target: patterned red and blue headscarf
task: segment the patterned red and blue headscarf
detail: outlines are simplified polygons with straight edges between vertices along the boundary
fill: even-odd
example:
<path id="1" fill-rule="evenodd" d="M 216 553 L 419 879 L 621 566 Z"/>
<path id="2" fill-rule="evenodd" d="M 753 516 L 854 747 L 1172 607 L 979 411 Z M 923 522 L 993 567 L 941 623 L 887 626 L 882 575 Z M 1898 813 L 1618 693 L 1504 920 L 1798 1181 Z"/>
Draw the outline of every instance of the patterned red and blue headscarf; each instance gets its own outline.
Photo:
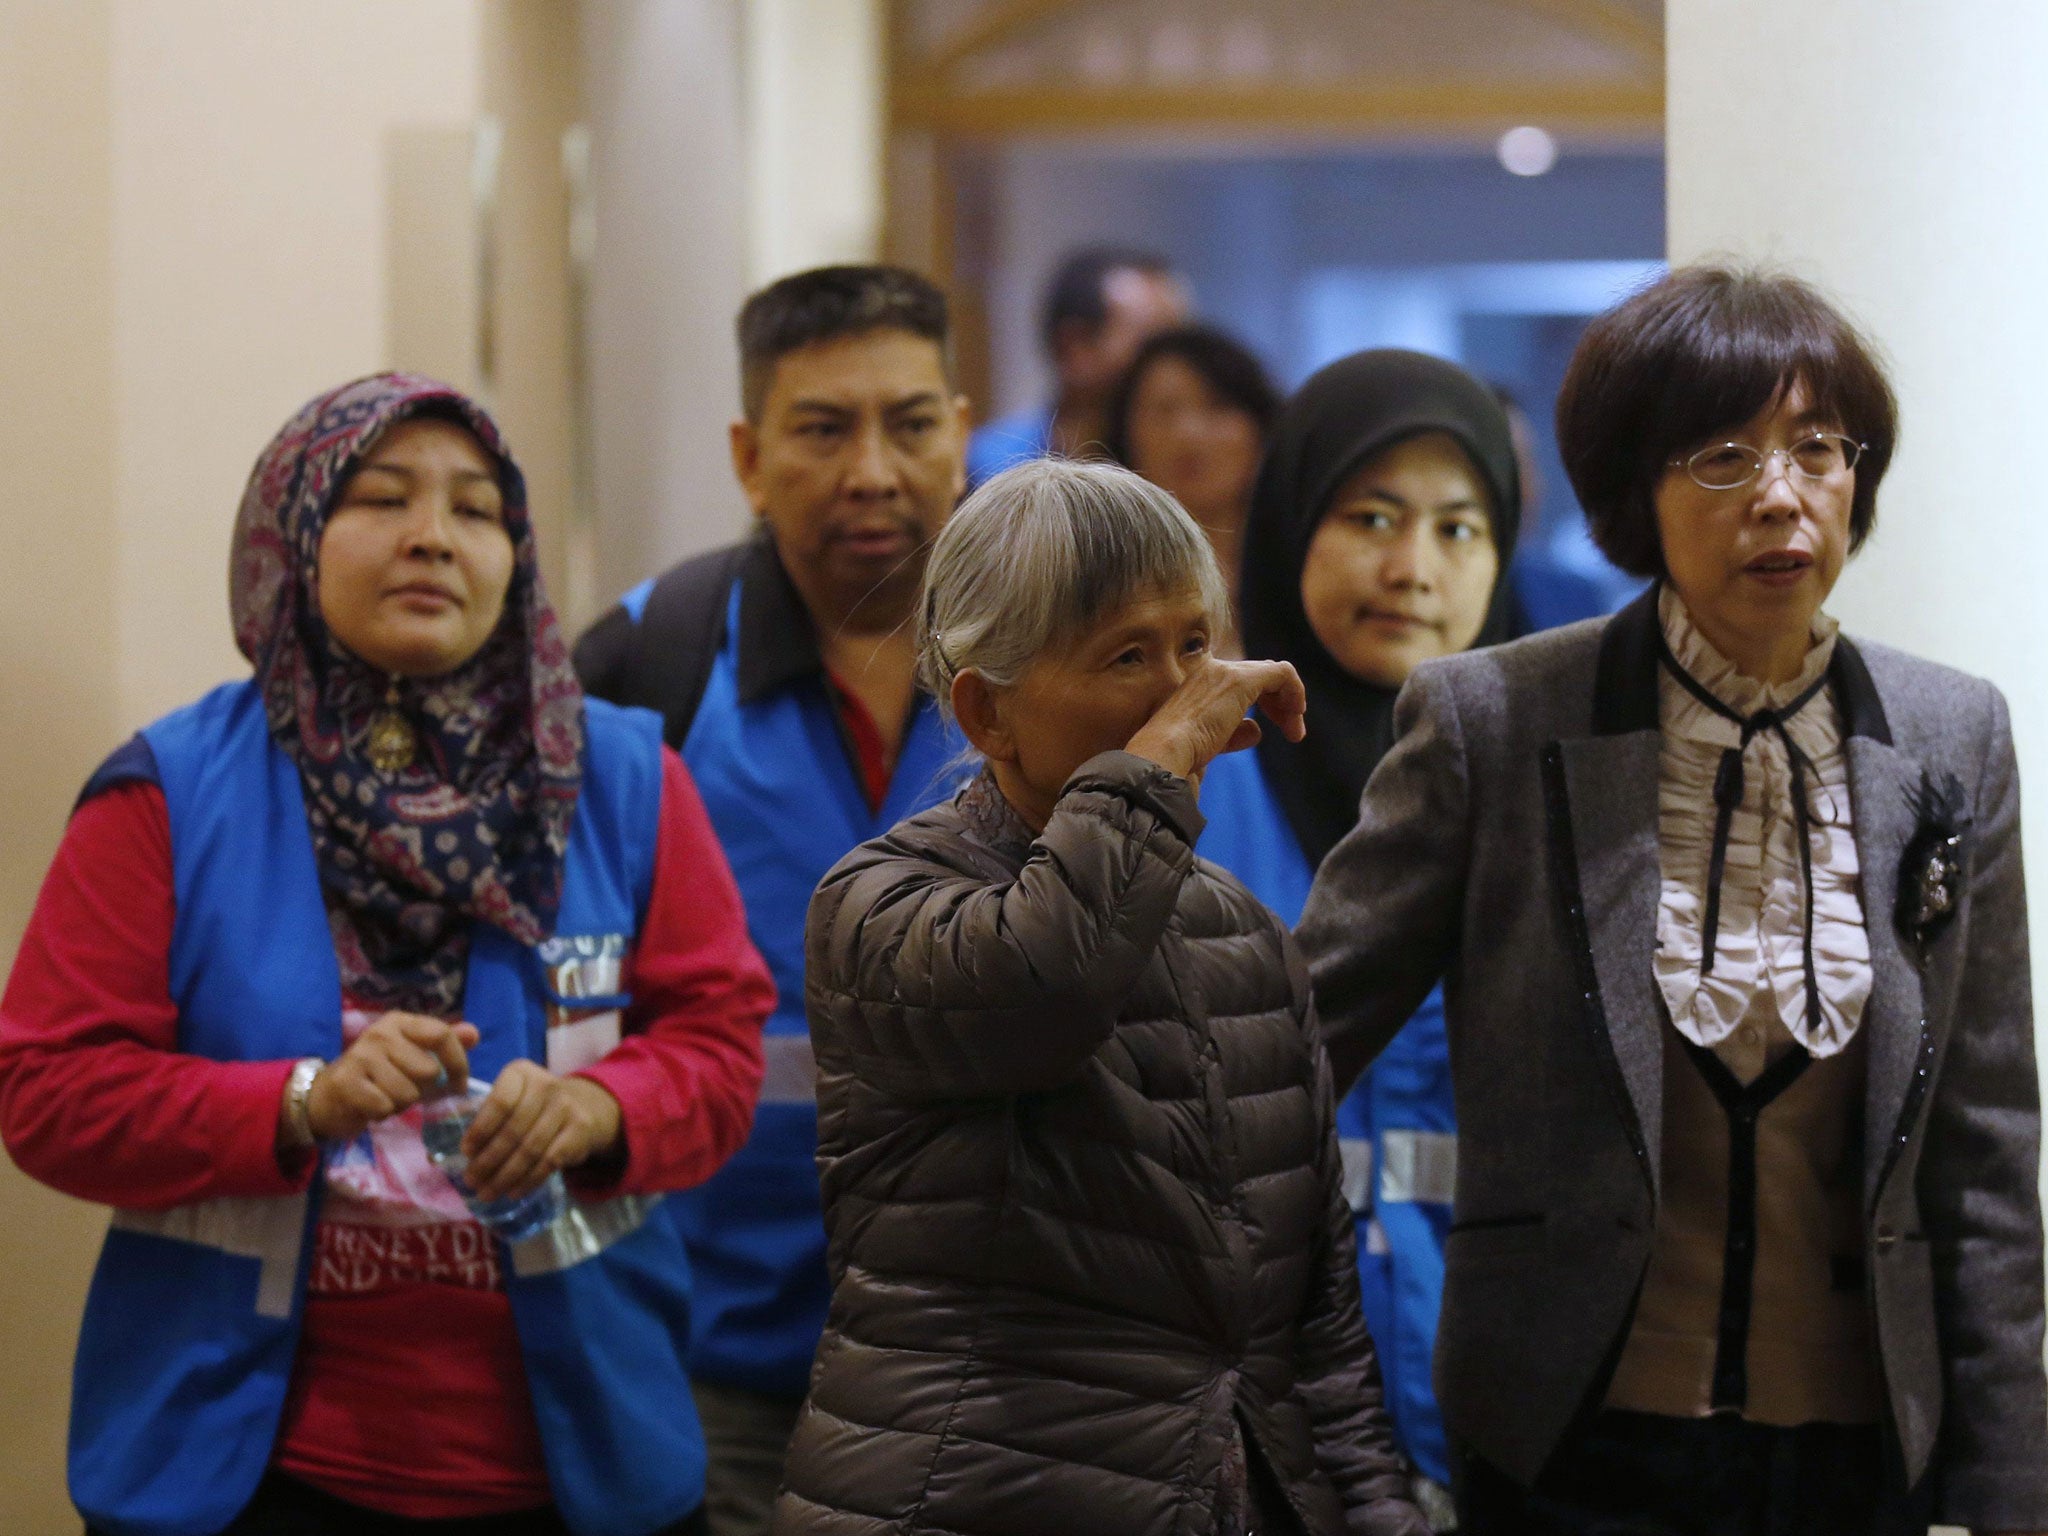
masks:
<path id="1" fill-rule="evenodd" d="M 420 376 L 386 373 L 355 381 L 316 397 L 295 414 L 258 459 L 241 503 L 231 554 L 231 609 L 238 646 L 255 668 L 273 738 L 298 768 L 345 989 L 359 1004 L 459 1017 L 471 919 L 481 919 L 530 945 L 551 933 L 561 894 L 563 858 L 581 782 L 583 701 L 555 615 L 544 595 L 522 477 L 488 414 L 450 386 Z M 476 656 L 442 678 L 400 680 L 398 702 L 422 744 L 413 766 L 396 775 L 379 774 L 365 755 L 370 722 L 385 706 L 391 679 L 349 653 L 328 631 L 317 601 L 318 555 L 327 519 L 349 475 L 384 431 L 398 422 L 426 415 L 465 426 L 496 461 L 515 562 L 502 620 Z"/>

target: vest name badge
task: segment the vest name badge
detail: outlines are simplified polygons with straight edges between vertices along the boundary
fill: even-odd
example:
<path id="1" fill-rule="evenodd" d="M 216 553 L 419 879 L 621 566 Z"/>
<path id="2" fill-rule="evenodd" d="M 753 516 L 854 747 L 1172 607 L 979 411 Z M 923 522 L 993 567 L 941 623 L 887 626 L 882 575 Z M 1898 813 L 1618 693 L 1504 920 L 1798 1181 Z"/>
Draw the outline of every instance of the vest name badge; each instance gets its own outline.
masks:
<path id="1" fill-rule="evenodd" d="M 628 936 L 623 934 L 555 936 L 535 947 L 547 998 L 547 1069 L 558 1076 L 593 1066 L 620 1043 L 623 1011 L 632 1001 L 624 986 Z"/>

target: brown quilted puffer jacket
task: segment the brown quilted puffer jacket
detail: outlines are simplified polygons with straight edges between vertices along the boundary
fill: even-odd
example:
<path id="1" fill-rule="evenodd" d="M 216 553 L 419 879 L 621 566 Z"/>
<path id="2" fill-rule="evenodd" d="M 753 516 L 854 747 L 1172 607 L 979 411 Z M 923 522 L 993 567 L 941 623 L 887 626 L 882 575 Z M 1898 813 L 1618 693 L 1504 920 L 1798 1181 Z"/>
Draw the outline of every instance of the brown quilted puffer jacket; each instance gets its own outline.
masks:
<path id="1" fill-rule="evenodd" d="M 1424 1536 L 1383 1411 L 1377 1366 L 1361 1317 L 1349 1212 L 1341 1198 L 1329 1069 L 1316 1033 L 1305 971 L 1282 927 L 1240 884 L 1191 852 L 1203 823 L 1188 781 L 1121 751 L 1093 758 L 1073 778 L 1035 841 L 988 778 L 850 854 L 819 885 L 807 923 L 807 1001 L 818 1066 L 821 1175 L 835 1293 L 772 1528 L 783 1535 L 1211 1536 L 1248 1451 L 1269 1503 L 1276 1486 L 1306 1533 Z"/>

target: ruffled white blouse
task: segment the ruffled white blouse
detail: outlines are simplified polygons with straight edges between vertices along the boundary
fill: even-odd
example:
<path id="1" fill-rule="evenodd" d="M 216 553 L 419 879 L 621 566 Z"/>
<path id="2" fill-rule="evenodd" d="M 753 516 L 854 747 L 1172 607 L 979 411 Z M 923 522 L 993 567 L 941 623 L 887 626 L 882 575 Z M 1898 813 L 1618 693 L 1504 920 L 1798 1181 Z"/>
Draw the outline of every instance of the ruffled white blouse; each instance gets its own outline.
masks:
<path id="1" fill-rule="evenodd" d="M 1757 731 L 1744 754 L 1743 796 L 1731 819 L 1712 971 L 1702 975 L 1703 929 L 1716 811 L 1713 786 L 1723 751 L 1741 744 L 1741 726 L 1716 714 L 1660 668 L 1659 823 L 1661 894 L 1654 961 L 1656 978 L 1674 1025 L 1686 1038 L 1721 1055 L 1740 1080 L 1752 1079 L 1790 1038 L 1821 1059 L 1844 1050 L 1859 1028 L 1873 982 L 1839 710 L 1824 688 L 1785 726 L 1812 765 L 1809 784 L 1814 962 L 1820 1002 L 1816 1024 L 1809 1021 L 1803 951 L 1807 893 L 1800 860 L 1791 762 L 1776 731 Z M 1670 651 L 1693 679 L 1739 716 L 1790 704 L 1826 672 L 1839 626 L 1825 615 L 1816 618 L 1811 649 L 1798 678 L 1769 685 L 1742 674 L 1698 632 L 1677 594 L 1667 586 L 1660 594 L 1659 615 Z"/>

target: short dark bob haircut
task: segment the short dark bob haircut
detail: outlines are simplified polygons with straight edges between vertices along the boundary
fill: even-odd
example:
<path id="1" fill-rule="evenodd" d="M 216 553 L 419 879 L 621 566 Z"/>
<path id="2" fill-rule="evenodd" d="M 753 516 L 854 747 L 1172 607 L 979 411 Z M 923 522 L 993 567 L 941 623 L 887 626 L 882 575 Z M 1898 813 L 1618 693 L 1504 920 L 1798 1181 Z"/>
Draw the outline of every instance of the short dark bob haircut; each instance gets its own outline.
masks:
<path id="1" fill-rule="evenodd" d="M 917 272 L 887 264 L 826 266 L 804 271 L 777 280 L 748 298 L 737 316 L 736 329 L 741 371 L 742 405 L 747 421 L 758 424 L 776 364 L 786 355 L 821 342 L 888 329 L 901 330 L 939 345 L 949 381 L 952 377 L 947 300 L 937 286 Z"/>
<path id="2" fill-rule="evenodd" d="M 1188 365 L 1228 405 L 1242 412 L 1255 423 L 1261 444 L 1268 439 L 1281 407 L 1281 396 L 1257 355 L 1230 335 L 1209 325 L 1191 324 L 1158 332 L 1144 343 L 1115 386 L 1107 408 L 1104 449 L 1115 461 L 1131 469 L 1130 438 L 1131 414 L 1138 388 L 1148 370 L 1162 358 L 1173 357 Z"/>
<path id="3" fill-rule="evenodd" d="M 1558 401 L 1556 419 L 1559 451 L 1596 543 L 1615 565 L 1633 575 L 1663 579 L 1666 572 L 1653 495 L 1668 463 L 1736 432 L 1795 383 L 1804 383 L 1816 414 L 1866 447 L 1855 466 L 1849 550 L 1859 549 L 1874 527 L 1877 491 L 1895 451 L 1898 429 L 1896 396 L 1873 346 L 1814 286 L 1791 276 L 1753 268 L 1703 265 L 1678 268 L 1591 322 L 1572 357 Z"/>

